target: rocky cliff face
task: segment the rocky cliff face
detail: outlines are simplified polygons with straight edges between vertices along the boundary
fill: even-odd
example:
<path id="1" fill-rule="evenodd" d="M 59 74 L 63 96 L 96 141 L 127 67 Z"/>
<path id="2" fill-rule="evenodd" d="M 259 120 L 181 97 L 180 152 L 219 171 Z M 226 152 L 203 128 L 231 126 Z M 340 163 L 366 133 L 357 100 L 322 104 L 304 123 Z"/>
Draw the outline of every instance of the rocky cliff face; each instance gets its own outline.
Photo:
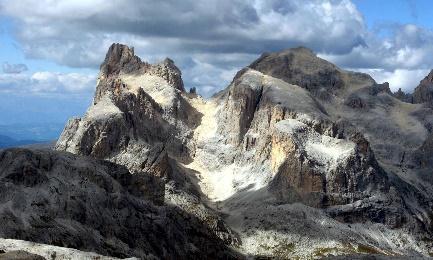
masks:
<path id="1" fill-rule="evenodd" d="M 234 81 L 223 98 L 223 108 L 220 115 L 221 122 L 219 131 L 221 135 L 229 133 L 225 141 L 241 148 L 239 153 L 246 151 L 254 151 L 257 159 L 270 161 L 271 167 L 270 171 L 275 175 L 270 187 L 281 200 L 287 202 L 302 202 L 308 205 L 319 207 L 337 204 L 345 204 L 360 199 L 359 195 L 366 190 L 387 190 L 387 176 L 377 163 L 367 141 L 358 133 L 348 137 L 338 133 L 338 126 L 332 122 L 324 109 L 314 98 L 310 93 L 296 86 L 252 70 L 247 70 Z"/>
<path id="2" fill-rule="evenodd" d="M 312 52 L 300 47 L 271 54 L 265 54 L 245 69 L 241 70 L 227 89 L 216 98 L 220 106 L 217 118 L 219 139 L 234 150 L 234 154 L 229 154 L 238 166 L 252 164 L 247 170 L 258 179 L 233 177 L 233 185 L 237 187 L 230 198 L 222 202 L 228 212 L 241 211 L 237 217 L 235 213 L 229 222 L 242 232 L 245 250 L 261 250 L 257 248 L 265 244 L 257 244 L 264 234 L 278 240 L 293 239 L 292 234 L 278 237 L 273 233 L 259 232 L 251 226 L 258 228 L 264 222 L 267 230 L 288 234 L 292 228 L 282 224 L 280 213 L 286 209 L 262 209 L 273 213 L 241 219 L 241 215 L 256 214 L 271 196 L 277 205 L 297 202 L 323 209 L 336 220 L 348 223 L 363 223 L 370 221 L 383 224 L 394 230 L 403 228 L 431 232 L 432 184 L 422 184 L 428 176 L 422 174 L 427 170 L 414 170 L 419 154 L 427 155 L 428 140 L 431 110 L 419 105 L 413 105 L 399 101 L 392 94 L 388 84 L 378 84 L 368 75 L 344 71 L 327 62 L 316 57 Z M 244 210 L 238 210 L 238 202 L 245 206 Z M 431 169 L 425 162 L 422 169 Z M 427 162 L 429 157 L 423 157 L 422 161 Z M 285 220 L 291 224 L 295 220 Z"/>
<path id="3" fill-rule="evenodd" d="M 94 241 L 94 233 L 85 233 L 89 241 L 84 244 L 64 244 L 79 249 L 93 250 L 102 254 L 143 257 L 146 251 L 159 258 L 243 258 L 248 256 L 286 258 L 317 258 L 328 255 L 372 254 L 425 256 L 432 252 L 433 222 L 433 184 L 431 180 L 430 148 L 433 111 L 424 105 L 403 102 L 390 92 L 389 83 L 378 84 L 369 75 L 346 71 L 318 57 L 305 47 L 266 54 L 239 72 L 227 88 L 207 101 L 194 93 L 185 93 L 180 71 L 169 58 L 158 64 L 146 63 L 136 56 L 132 48 L 119 44 L 112 44 L 101 67 L 93 104 L 83 117 L 69 121 L 56 145 L 57 152 L 27 156 L 16 162 L 20 165 L 35 161 L 32 157 L 65 158 L 62 165 L 74 165 L 74 161 L 81 160 L 93 165 L 83 178 L 83 169 L 76 166 L 67 168 L 73 183 L 96 178 L 98 183 L 88 188 L 98 190 L 97 196 L 83 200 L 103 205 L 100 211 L 114 210 L 98 222 L 78 220 L 83 230 L 97 230 L 103 237 Z M 32 228 L 16 228 L 7 236 L 52 244 L 56 241 L 35 236 L 24 237 Z M 122 194 L 129 201 L 122 204 L 122 211 L 108 198 L 111 193 Z M 34 167 L 43 180 L 55 171 L 37 163 Z M 101 222 L 119 226 L 111 233 L 101 228 Z M 53 195 L 45 205 L 57 204 L 52 199 L 65 200 L 61 195 Z M 69 190 L 85 193 L 86 187 L 67 186 Z M 64 208 L 55 208 L 52 218 L 64 214 Z M 113 224 L 112 214 L 121 214 L 123 218 Z M 19 210 L 27 214 L 34 210 L 29 206 Z M 10 157 L 4 156 L 4 165 L 10 165 Z M 76 234 L 65 227 L 62 234 Z M 106 247 L 107 240 L 120 242 Z M 105 178 L 87 177 L 104 173 Z M 154 217 L 142 220 L 151 211 Z M 136 235 L 129 229 L 137 225 Z M 49 177 L 48 186 L 56 186 Z M 23 183 L 33 178 L 19 178 Z M 179 240 L 168 235 L 172 231 Z M 18 172 L 15 168 L 6 172 Z M 10 194 L 18 194 L 18 188 Z M 70 178 L 63 177 L 65 184 Z"/>
<path id="4" fill-rule="evenodd" d="M 416 103 L 426 103 L 430 106 L 432 106 L 433 94 L 433 69 L 420 83 L 415 89 L 413 95 L 413 102 Z"/>

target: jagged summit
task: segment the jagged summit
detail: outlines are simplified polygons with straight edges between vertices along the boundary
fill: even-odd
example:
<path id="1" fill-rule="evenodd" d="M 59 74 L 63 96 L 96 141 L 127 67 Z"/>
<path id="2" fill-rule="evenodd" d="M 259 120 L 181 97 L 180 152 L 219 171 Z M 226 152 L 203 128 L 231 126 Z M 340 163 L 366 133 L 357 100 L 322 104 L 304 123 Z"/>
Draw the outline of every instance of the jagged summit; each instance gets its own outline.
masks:
<path id="1" fill-rule="evenodd" d="M 101 97 L 106 92 L 120 93 L 125 88 L 129 89 L 126 83 L 122 81 L 122 78 L 128 77 L 128 78 L 148 76 L 155 76 L 160 78 L 174 88 L 182 92 L 185 91 L 183 82 L 180 71 L 171 59 L 167 58 L 161 62 L 156 64 L 150 64 L 141 60 L 139 57 L 134 54 L 134 48 L 131 48 L 126 45 L 117 43 L 113 43 L 108 50 L 104 61 L 100 67 L 100 72 L 98 84 L 94 100 L 96 104 Z M 134 86 L 131 88 L 136 88 L 141 86 Z"/>
<path id="2" fill-rule="evenodd" d="M 117 74 L 121 72 L 128 73 L 140 71 L 139 70 L 144 67 L 150 67 L 150 64 L 142 62 L 140 58 L 134 54 L 134 49 L 122 44 L 118 43 L 113 43 L 109 48 L 106 54 L 105 61 L 101 64 L 100 69 L 102 75 L 107 76 L 114 74 Z"/>

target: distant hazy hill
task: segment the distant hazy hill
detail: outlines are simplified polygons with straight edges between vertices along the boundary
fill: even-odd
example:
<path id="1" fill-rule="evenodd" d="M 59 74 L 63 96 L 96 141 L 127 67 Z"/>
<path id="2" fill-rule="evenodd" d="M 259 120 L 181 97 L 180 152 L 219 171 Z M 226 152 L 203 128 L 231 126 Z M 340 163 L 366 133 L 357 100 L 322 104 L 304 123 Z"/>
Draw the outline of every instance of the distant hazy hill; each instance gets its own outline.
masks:
<path id="1" fill-rule="evenodd" d="M 27 148 L 39 148 L 37 149 L 51 148 L 53 145 L 53 140 L 57 139 L 63 127 L 62 123 L 39 123 L 41 124 L 33 123 L 22 123 L 20 124 L 14 124 L 4 125 L 0 124 L 0 149 L 2 148 L 24 146 Z"/>
<path id="2" fill-rule="evenodd" d="M 48 140 L 53 140 L 58 138 L 64 126 L 64 121 L 59 123 L 31 123 L 9 124 L 5 125 L 0 123 L 0 136 L 6 136 L 15 140 L 35 140 L 39 142 L 42 141 L 44 142 Z"/>
<path id="3" fill-rule="evenodd" d="M 44 148 L 46 145 L 44 144 L 51 144 L 52 142 L 41 141 L 31 140 L 17 140 L 5 135 L 0 135 L 0 148 L 4 148 L 22 146 L 31 146 L 29 147 L 37 146 L 41 146 L 41 144 Z"/>

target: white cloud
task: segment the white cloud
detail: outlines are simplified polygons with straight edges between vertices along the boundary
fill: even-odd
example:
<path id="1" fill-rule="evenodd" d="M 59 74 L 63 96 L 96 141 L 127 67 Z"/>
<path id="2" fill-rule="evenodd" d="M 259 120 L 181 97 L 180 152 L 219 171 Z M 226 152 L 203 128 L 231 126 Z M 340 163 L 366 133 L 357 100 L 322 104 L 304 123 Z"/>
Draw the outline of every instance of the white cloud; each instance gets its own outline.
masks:
<path id="1" fill-rule="evenodd" d="M 71 94 L 76 95 L 91 95 L 95 88 L 96 76 L 94 75 L 87 75 L 75 73 L 66 73 L 48 72 L 36 72 L 32 74 L 0 74 L 0 92 L 7 93 L 41 95 L 64 95 L 66 96 Z"/>
<path id="2" fill-rule="evenodd" d="M 406 69 L 397 69 L 393 71 L 386 71 L 382 69 L 361 69 L 357 71 L 366 73 L 372 76 L 378 83 L 388 82 L 392 91 L 394 92 L 401 88 L 404 92 L 408 93 L 412 91 L 414 87 L 416 87 L 419 83 L 429 72 L 429 70 L 425 69 L 410 70 Z"/>
<path id="3" fill-rule="evenodd" d="M 231 0 L 206 0 L 200 1 L 190 0 L 178 1 L 174 0 L 160 1 L 145 0 L 103 1 L 82 1 L 68 0 L 60 1 L 44 0 L 36 1 L 28 0 L 18 1 L 0 0 L 0 15 L 11 17 L 15 22 L 15 34 L 19 43 L 27 57 L 46 59 L 68 66 L 96 68 L 102 61 L 106 50 L 112 42 L 121 42 L 135 47 L 136 53 L 146 60 L 153 62 L 168 56 L 174 59 L 182 70 L 187 87 L 198 87 L 199 92 L 206 94 L 212 89 L 222 89 L 229 82 L 228 77 L 266 51 L 273 51 L 301 45 L 311 48 L 325 58 L 344 68 L 353 69 L 382 69 L 381 77 L 389 80 L 392 88 L 405 85 L 404 89 L 409 90 L 415 86 L 406 87 L 412 83 L 409 78 L 418 78 L 418 74 L 433 67 L 433 31 L 409 24 L 388 26 L 386 36 L 368 30 L 362 15 L 350 0 L 255 0 L 251 1 Z"/>
<path id="4" fill-rule="evenodd" d="M 246 65 L 244 56 L 250 62 L 261 53 L 265 51 L 273 51 L 295 46 L 304 45 L 318 51 L 330 53 L 346 53 L 353 48 L 364 44 L 364 23 L 361 15 L 353 4 L 347 0 L 315 0 L 306 2 L 302 0 L 256 0 L 252 1 L 232 0 L 216 0 L 154 1 L 149 0 L 141 1 L 128 0 L 122 1 L 55 1 L 47 0 L 33 1 L 29 0 L 17 1 L 0 0 L 0 15 L 10 16 L 15 22 L 15 35 L 27 57 L 46 59 L 65 65 L 75 67 L 97 67 L 102 61 L 106 50 L 112 42 L 121 42 L 135 47 L 137 54 L 147 60 L 153 61 L 169 56 L 179 63 L 187 82 L 192 81 L 199 86 L 212 86 L 217 89 L 221 89 L 227 81 L 227 74 Z M 183 60 L 196 59 L 210 67 L 192 69 L 184 66 Z M 201 70 L 217 76 L 198 75 Z M 244 58 L 238 61 L 229 60 L 228 56 Z M 228 64 L 221 63 L 220 56 L 224 56 Z M 186 77 L 190 72 L 194 78 L 189 81 Z M 206 55 L 211 58 L 200 60 Z"/>
<path id="5" fill-rule="evenodd" d="M 193 59 L 193 65 L 190 66 L 183 71 L 183 77 L 185 81 L 185 85 L 188 87 L 196 87 L 201 95 L 208 97 L 216 92 L 222 88 L 219 86 L 227 86 L 230 82 L 236 73 L 238 69 L 236 68 L 228 69 L 216 66 L 212 64 L 202 60 L 197 59 Z M 208 84 L 210 82 L 213 84 Z"/>
<path id="6" fill-rule="evenodd" d="M 329 60 L 345 68 L 365 72 L 371 75 L 376 81 L 381 82 L 386 81 L 390 83 L 390 88 L 395 91 L 400 88 L 409 94 L 418 85 L 420 80 L 426 76 L 433 67 L 433 37 L 433 31 L 410 24 L 404 25 L 392 25 L 392 34 L 383 39 L 371 34 L 367 39 L 367 46 L 360 46 L 356 47 L 349 53 L 341 55 L 331 54 L 319 54 L 323 58 Z"/>
<path id="7" fill-rule="evenodd" d="M 384 39 L 371 34 L 366 40 L 367 46 L 358 46 L 353 48 L 351 52 L 342 55 L 330 54 L 321 54 L 322 57 L 338 64 L 341 66 L 349 68 L 359 68 L 382 69 L 393 71 L 397 69 L 403 69 L 412 70 L 433 68 L 433 59 L 429 58 L 433 55 L 433 31 L 421 28 L 411 24 L 404 25 L 394 25 L 392 28 L 392 34 Z"/>

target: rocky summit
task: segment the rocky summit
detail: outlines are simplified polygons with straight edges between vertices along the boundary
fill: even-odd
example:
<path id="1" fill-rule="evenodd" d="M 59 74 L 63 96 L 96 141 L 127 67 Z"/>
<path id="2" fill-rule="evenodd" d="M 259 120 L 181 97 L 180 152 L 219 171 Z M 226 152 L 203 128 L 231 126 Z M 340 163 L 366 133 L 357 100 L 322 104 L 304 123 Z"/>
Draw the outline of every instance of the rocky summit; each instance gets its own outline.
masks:
<path id="1" fill-rule="evenodd" d="M 250 65 L 240 70 L 226 89 L 207 99 L 186 91 L 179 68 L 168 58 L 157 64 L 147 63 L 134 54 L 134 49 L 121 44 L 112 44 L 101 66 L 93 102 L 83 117 L 69 120 L 53 151 L 42 150 L 8 149 L 0 152 L 0 238 L 0 249 L 6 254 L 28 254 L 29 259 L 58 259 L 73 258 L 106 259 L 127 258 L 150 259 L 331 259 L 370 259 L 406 258 L 427 259 L 433 255 L 433 146 L 432 73 L 422 81 L 413 94 L 391 93 L 388 83 L 376 83 L 370 75 L 344 70 L 318 57 L 310 50 L 302 47 L 264 54 Z"/>

